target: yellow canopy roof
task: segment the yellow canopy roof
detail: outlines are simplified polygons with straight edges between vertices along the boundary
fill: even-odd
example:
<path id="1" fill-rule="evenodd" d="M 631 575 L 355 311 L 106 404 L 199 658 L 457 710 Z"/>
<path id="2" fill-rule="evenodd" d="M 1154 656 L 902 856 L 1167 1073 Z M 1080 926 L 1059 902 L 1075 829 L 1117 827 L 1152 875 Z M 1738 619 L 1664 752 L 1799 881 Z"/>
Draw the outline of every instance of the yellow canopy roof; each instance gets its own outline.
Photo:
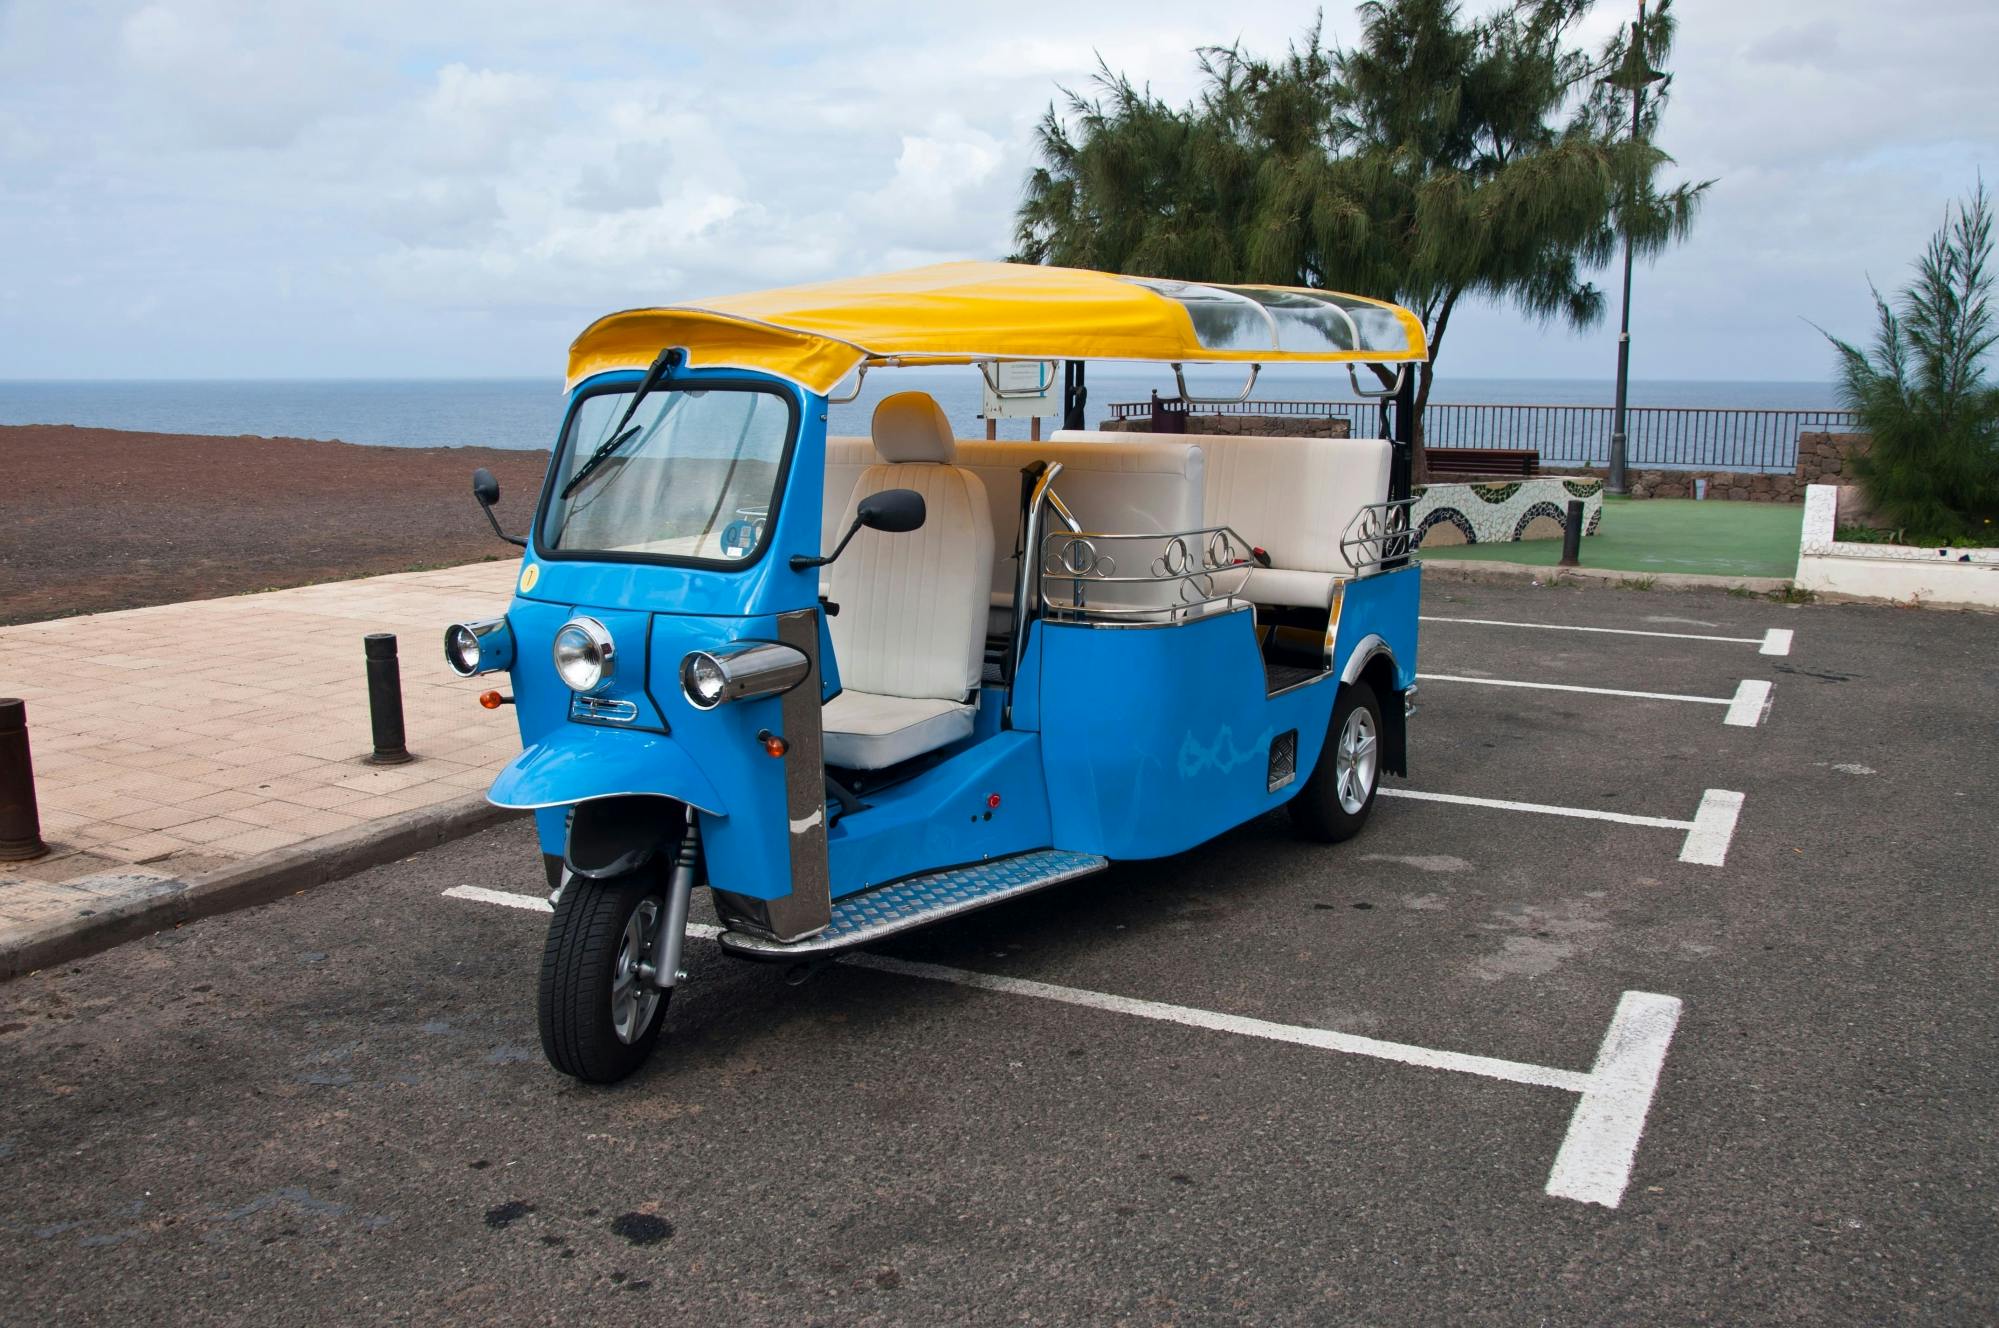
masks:
<path id="1" fill-rule="evenodd" d="M 959 363 L 986 359 L 1155 361 L 1168 363 L 1418 361 L 1428 356 L 1424 329 L 1413 313 L 1391 303 L 1304 288 L 1211 285 L 1027 264 L 955 262 L 890 273 L 609 314 L 588 327 L 570 347 L 569 385 L 606 370 L 645 367 L 664 347 L 686 347 L 693 368 L 731 367 L 774 373 L 818 392 L 827 392 L 864 362 Z"/>

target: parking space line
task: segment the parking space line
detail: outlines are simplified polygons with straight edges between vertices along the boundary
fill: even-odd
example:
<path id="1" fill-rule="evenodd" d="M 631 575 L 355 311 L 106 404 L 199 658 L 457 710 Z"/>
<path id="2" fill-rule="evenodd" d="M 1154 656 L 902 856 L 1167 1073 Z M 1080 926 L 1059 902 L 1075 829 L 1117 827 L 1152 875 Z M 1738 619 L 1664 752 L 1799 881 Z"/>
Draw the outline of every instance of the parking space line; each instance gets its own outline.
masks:
<path id="1" fill-rule="evenodd" d="M 1716 867 L 1723 866 L 1745 795 L 1735 791 L 1706 789 L 1692 821 L 1598 810 L 1383 786 L 1377 789 L 1378 796 L 1463 805 L 1533 814 L 1554 815 L 1655 828 L 1684 830 L 1686 835 L 1679 857 L 1679 861 Z"/>
<path id="2" fill-rule="evenodd" d="M 1708 788 L 1704 793 L 1678 859 L 1683 862 L 1719 867 L 1723 864 L 1736 827 L 1745 796 L 1739 792 Z"/>
<path id="3" fill-rule="evenodd" d="M 1678 998 L 1641 992 L 1624 992 L 1591 1070 L 1584 1072 L 1401 1043 L 1308 1026 L 1300 1026 L 862 952 L 842 955 L 835 963 L 900 976 L 1049 1001 L 1198 1029 L 1232 1034 L 1578 1094 L 1579 1100 L 1544 1187 L 1550 1196 L 1616 1208 L 1621 1201 L 1681 1007 Z M 547 899 L 471 886 L 456 886 L 443 891 L 444 896 L 532 911 L 549 911 Z M 687 935 L 713 939 L 722 929 L 708 924 L 688 924 Z"/>
<path id="4" fill-rule="evenodd" d="M 1785 655 L 1789 653 L 1793 633 L 1791 629 L 1771 629 L 1762 637 L 1738 637 L 1571 625 L 1421 615 L 1419 621 L 1597 633 L 1757 645 L 1762 655 Z"/>
<path id="5" fill-rule="evenodd" d="M 1619 697 L 1714 705 L 1728 707 L 1723 723 L 1740 726 L 1756 726 L 1766 707 L 1771 685 L 1765 680 L 1744 680 L 1733 697 L 1712 697 L 1631 690 L 1418 672 L 1418 681 L 1436 681 Z"/>
<path id="6" fill-rule="evenodd" d="M 1772 685 L 1768 680 L 1746 679 L 1740 683 L 1734 697 L 1727 702 L 1728 708 L 1724 718 L 1724 725 L 1756 727 L 1769 709 Z"/>
<path id="7" fill-rule="evenodd" d="M 1621 998 L 1589 1077 L 1591 1085 L 1583 1090 L 1546 1183 L 1546 1194 L 1616 1208 L 1621 1201 L 1683 1004 L 1676 998 L 1639 992 L 1625 992 Z"/>

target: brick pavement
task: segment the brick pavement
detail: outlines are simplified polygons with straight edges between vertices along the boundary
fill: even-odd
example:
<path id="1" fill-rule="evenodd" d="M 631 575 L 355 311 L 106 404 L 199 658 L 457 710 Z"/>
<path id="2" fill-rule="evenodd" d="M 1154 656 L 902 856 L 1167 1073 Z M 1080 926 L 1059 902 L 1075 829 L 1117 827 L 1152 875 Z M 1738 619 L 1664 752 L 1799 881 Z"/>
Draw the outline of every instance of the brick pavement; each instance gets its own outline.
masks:
<path id="1" fill-rule="evenodd" d="M 0 628 L 0 695 L 26 699 L 43 834 L 53 852 L 29 863 L 0 863 L 0 934 L 164 888 L 161 883 L 483 790 L 519 746 L 511 711 L 486 712 L 473 699 L 494 680 L 456 678 L 441 659 L 441 629 L 454 620 L 500 612 L 509 595 L 517 563 L 497 561 Z M 377 768 L 364 762 L 371 743 L 361 637 L 379 630 L 398 634 L 410 764 Z"/>

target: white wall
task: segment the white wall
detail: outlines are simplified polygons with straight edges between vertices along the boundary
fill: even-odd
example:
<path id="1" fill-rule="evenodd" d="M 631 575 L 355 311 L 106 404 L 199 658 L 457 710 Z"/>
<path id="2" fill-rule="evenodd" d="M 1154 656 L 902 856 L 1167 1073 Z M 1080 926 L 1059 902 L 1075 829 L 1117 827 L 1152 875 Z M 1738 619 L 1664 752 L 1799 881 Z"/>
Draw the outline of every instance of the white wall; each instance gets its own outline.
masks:
<path id="1" fill-rule="evenodd" d="M 1836 540 L 1839 489 L 1831 485 L 1808 486 L 1795 585 L 1826 595 L 1937 606 L 1999 609 L 1999 549 L 1958 549 L 1845 542 Z"/>

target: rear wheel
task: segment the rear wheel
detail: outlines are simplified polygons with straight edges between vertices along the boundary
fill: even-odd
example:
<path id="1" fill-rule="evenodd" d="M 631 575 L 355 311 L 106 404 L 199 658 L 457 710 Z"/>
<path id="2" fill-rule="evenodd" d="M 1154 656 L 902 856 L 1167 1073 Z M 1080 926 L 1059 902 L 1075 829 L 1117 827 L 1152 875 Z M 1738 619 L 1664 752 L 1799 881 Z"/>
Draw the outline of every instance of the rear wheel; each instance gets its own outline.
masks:
<path id="1" fill-rule="evenodd" d="M 625 1078 L 645 1063 L 658 1039 L 671 991 L 654 986 L 640 974 L 639 965 L 648 959 L 665 909 L 664 892 L 654 873 L 645 871 L 602 881 L 572 877 L 556 905 L 545 944 L 539 987 L 538 1011 L 541 1040 L 546 1057 L 556 1069 L 589 1083 L 608 1084 Z"/>
<path id="2" fill-rule="evenodd" d="M 1381 768 L 1381 715 L 1379 702 L 1369 684 L 1358 680 L 1341 687 L 1329 728 L 1327 743 L 1311 777 L 1289 805 L 1294 826 L 1306 837 L 1333 844 L 1353 837 L 1365 826 L 1375 800 Z"/>

